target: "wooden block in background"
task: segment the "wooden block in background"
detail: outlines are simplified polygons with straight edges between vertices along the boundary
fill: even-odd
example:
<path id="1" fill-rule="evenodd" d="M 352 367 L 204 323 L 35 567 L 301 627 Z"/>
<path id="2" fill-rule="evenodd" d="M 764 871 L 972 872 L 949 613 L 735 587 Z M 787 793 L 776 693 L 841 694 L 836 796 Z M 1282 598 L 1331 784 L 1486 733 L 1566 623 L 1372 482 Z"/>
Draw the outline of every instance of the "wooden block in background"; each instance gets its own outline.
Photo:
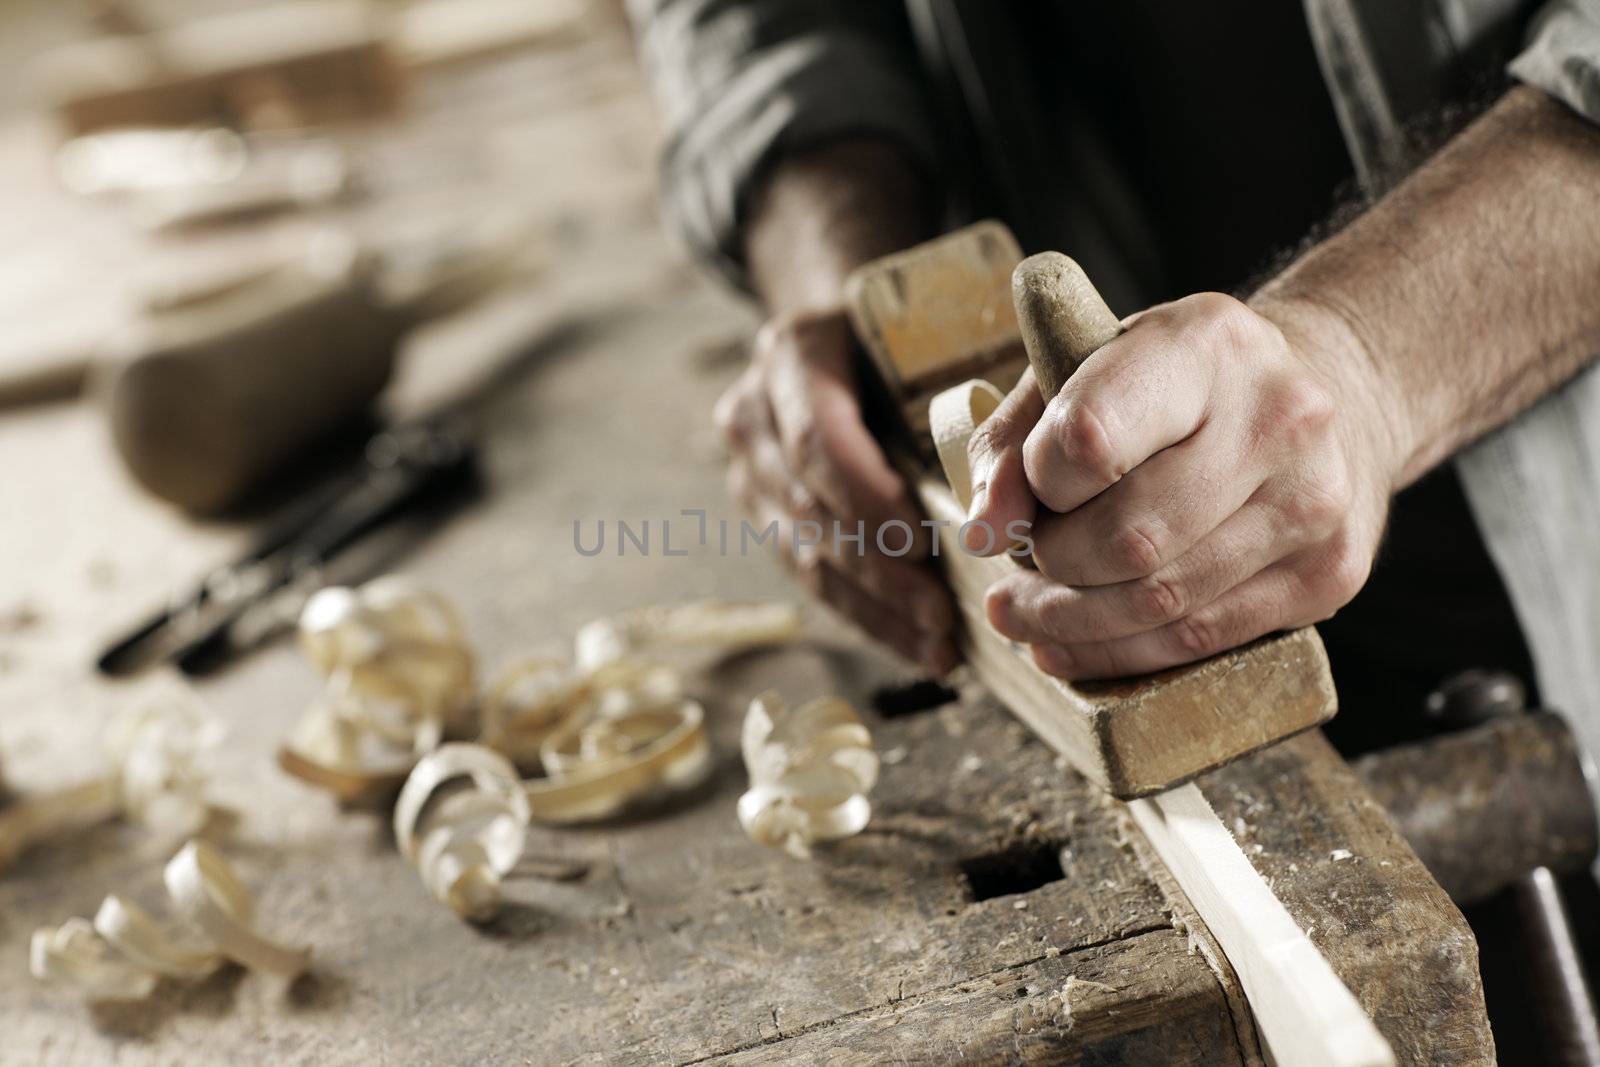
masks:
<path id="1" fill-rule="evenodd" d="M 353 119 L 393 112 L 401 100 L 404 73 L 387 37 L 385 20 L 369 5 L 349 0 L 293 0 L 185 22 L 159 31 L 83 41 L 43 57 L 37 75 L 41 93 L 70 136 L 113 127 L 209 125 L 293 125 Z"/>

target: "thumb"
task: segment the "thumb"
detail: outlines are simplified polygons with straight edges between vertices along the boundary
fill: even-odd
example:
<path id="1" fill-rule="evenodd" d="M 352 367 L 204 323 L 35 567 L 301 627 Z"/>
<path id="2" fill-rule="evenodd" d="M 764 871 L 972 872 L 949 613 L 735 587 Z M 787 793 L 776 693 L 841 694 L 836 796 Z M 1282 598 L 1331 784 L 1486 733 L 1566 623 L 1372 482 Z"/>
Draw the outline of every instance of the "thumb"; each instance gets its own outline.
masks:
<path id="1" fill-rule="evenodd" d="M 989 556 L 1005 551 L 1011 540 L 1006 530 L 1014 521 L 1032 522 L 1038 504 L 1027 482 L 1022 450 L 1029 432 L 1042 416 L 1044 407 L 1031 370 L 1025 372 L 994 413 L 975 431 L 968 443 L 968 457 L 973 489 L 964 546 L 970 551 Z"/>

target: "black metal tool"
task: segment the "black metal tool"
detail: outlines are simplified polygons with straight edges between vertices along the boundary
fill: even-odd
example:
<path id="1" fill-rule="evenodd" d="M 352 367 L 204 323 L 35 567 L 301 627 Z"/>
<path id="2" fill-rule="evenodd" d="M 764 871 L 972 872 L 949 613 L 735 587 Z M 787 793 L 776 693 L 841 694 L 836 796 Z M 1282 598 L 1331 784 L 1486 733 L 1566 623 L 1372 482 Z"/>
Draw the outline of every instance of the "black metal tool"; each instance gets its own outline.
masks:
<path id="1" fill-rule="evenodd" d="M 238 560 L 207 574 L 194 589 L 106 648 L 97 661 L 98 670 L 110 675 L 129 675 L 162 660 L 170 661 L 186 673 L 204 674 L 258 643 L 296 613 L 300 602 L 320 585 L 324 566 L 360 539 L 399 516 L 473 484 L 475 471 L 474 450 L 463 417 L 448 417 L 383 430 L 368 441 L 361 468 L 317 494 L 264 536 Z"/>

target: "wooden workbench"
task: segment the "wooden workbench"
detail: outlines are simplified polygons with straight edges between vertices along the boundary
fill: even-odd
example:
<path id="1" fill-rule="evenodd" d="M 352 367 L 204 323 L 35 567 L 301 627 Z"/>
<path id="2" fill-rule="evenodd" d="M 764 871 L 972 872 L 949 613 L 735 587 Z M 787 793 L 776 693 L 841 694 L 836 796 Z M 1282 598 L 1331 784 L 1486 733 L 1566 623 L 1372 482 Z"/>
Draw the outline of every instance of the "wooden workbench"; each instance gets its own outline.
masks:
<path id="1" fill-rule="evenodd" d="M 27 977 L 26 943 L 34 927 L 90 913 L 110 890 L 160 908 L 160 867 L 173 846 L 117 824 L 36 851 L 0 878 L 0 1001 L 9 1007 L 0 1063 L 412 1063 L 979 1062 L 1225 1064 L 1259 1063 L 1248 1013 L 1181 897 L 1160 886 L 1124 818 L 983 694 L 887 717 L 873 700 L 909 680 L 818 610 L 802 646 L 738 657 L 695 680 L 708 705 L 718 768 L 705 788 L 656 814 L 580 830 L 534 830 L 505 915 L 485 929 L 465 925 L 428 896 L 379 817 L 340 812 L 327 797 L 277 771 L 270 753 L 317 688 L 310 670 L 281 644 L 200 687 L 231 733 L 219 756 L 216 795 L 241 815 L 223 845 L 259 898 L 263 928 L 315 947 L 315 970 L 291 986 L 229 968 L 193 988 L 165 984 L 147 1004 L 92 1007 Z M 435 177 L 398 174 L 383 203 L 409 220 L 486 203 L 524 202 L 542 214 L 557 271 L 423 340 L 401 393 L 562 327 L 486 412 L 487 497 L 408 555 L 404 568 L 456 598 L 488 666 L 561 645 L 582 621 L 644 603 L 706 596 L 795 598 L 779 567 L 763 555 L 584 559 L 573 548 L 573 522 L 676 518 L 689 507 L 738 522 L 722 494 L 718 445 L 703 413 L 736 370 L 750 313 L 694 277 L 659 233 L 652 190 L 656 135 L 619 26 L 603 18 L 573 47 L 516 56 L 425 89 L 408 119 L 370 142 L 405 162 L 407 149 L 431 148 Z M 0 429 L 0 768 L 18 790 L 69 783 L 95 769 L 98 731 L 131 690 L 95 679 L 87 668 L 101 640 L 239 544 L 238 528 L 194 525 L 137 493 L 121 476 L 92 408 L 71 406 L 6 414 Z M 1317 735 L 1230 767 L 1207 783 L 1207 796 L 1408 1062 L 1492 1063 L 1472 940 L 1464 924 Z M 774 685 L 792 700 L 835 691 L 865 709 L 885 764 L 868 832 L 802 863 L 747 841 L 733 814 L 743 783 L 737 724 L 750 695 Z M 48 191 L 43 127 L 15 116 L 0 131 L 1 234 L 10 250 L 0 275 L 0 322 L 52 298 L 91 314 L 110 277 L 140 251 L 109 218 Z M 559 883 L 536 876 L 564 865 L 582 873 Z"/>

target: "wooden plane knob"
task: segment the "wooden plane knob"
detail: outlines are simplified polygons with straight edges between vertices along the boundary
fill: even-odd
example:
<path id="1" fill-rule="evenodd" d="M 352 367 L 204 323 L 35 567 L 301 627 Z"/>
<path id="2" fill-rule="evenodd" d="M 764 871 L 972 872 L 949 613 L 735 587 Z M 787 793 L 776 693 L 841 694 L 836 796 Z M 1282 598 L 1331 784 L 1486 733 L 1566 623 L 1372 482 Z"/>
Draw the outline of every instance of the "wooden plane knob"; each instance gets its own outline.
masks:
<path id="1" fill-rule="evenodd" d="M 1058 252 L 1043 252 L 1023 260 L 1013 272 L 1012 291 L 1020 332 L 1041 393 L 1047 403 L 1054 398 L 1074 371 L 1090 355 L 1121 332 L 1120 320 L 1108 307 L 1081 267 L 1072 259 Z"/>

